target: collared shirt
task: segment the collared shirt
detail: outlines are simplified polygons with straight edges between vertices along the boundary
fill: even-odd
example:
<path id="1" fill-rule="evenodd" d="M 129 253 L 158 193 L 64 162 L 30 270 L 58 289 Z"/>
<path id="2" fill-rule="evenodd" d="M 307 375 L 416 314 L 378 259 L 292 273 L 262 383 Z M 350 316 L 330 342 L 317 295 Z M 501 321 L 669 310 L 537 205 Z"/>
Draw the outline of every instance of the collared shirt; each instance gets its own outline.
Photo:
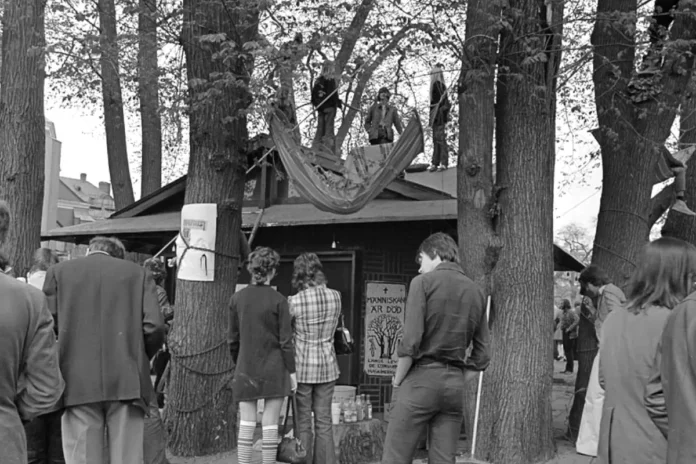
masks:
<path id="1" fill-rule="evenodd" d="M 339 377 L 340 373 L 333 343 L 335 332 L 341 312 L 341 293 L 323 285 L 308 288 L 290 297 L 290 313 L 294 320 L 296 370 L 298 383 L 318 384 L 335 381 Z"/>
<path id="2" fill-rule="evenodd" d="M 484 371 L 490 362 L 489 345 L 489 332 L 485 312 L 485 294 L 479 286 L 466 276 L 458 264 L 450 262 L 442 262 L 433 271 L 415 277 L 411 282 L 407 298 L 404 334 L 398 348 L 398 357 L 412 357 L 416 363 L 439 362 L 478 371 Z M 474 345 L 468 359 L 466 353 L 469 345 Z"/>

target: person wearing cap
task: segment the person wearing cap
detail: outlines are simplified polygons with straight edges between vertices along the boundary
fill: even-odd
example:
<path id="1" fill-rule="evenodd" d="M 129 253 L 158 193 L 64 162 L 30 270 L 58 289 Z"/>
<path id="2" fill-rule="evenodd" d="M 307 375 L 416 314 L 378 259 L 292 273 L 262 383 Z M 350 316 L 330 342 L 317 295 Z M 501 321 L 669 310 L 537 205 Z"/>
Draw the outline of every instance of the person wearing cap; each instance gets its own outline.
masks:
<path id="1" fill-rule="evenodd" d="M 394 139 L 394 127 L 401 135 L 403 128 L 400 117 L 397 109 L 389 103 L 390 93 L 386 87 L 383 87 L 379 90 L 376 102 L 370 108 L 365 120 L 365 127 L 369 136 L 370 145 L 377 145 L 393 143 Z"/>

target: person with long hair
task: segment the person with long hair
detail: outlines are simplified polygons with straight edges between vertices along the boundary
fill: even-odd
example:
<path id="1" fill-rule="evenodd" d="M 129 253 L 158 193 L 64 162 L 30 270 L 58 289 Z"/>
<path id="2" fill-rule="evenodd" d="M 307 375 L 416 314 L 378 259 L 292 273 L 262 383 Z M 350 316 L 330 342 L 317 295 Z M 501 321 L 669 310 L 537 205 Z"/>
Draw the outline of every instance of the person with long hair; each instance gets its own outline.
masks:
<path id="1" fill-rule="evenodd" d="M 264 399 L 262 449 L 263 464 L 275 464 L 278 444 L 278 426 L 281 408 L 285 397 L 297 389 L 293 337 L 288 300 L 269 285 L 275 276 L 280 262 L 279 254 L 268 247 L 257 247 L 249 256 L 247 268 L 251 276 L 251 284 L 233 295 L 230 305 L 229 322 L 229 348 L 236 366 L 232 383 L 235 400 L 239 402 L 240 422 L 238 437 L 238 458 L 240 464 L 251 464 L 254 431 L 257 423 L 257 400 Z"/>
<path id="2" fill-rule="evenodd" d="M 430 76 L 430 116 L 429 123 L 433 130 L 433 151 L 432 160 L 428 171 L 444 170 L 448 168 L 448 162 L 449 156 L 446 135 L 446 125 L 449 119 L 449 112 L 451 107 L 447 93 L 447 88 L 445 84 L 442 64 L 437 63 L 432 69 Z"/>
<path id="3" fill-rule="evenodd" d="M 696 296 L 694 285 L 696 270 L 692 264 L 694 257 L 694 248 L 690 247 L 684 254 L 679 274 L 683 280 L 679 283 L 680 295 L 692 292 L 675 306 L 668 318 L 663 331 L 653 365 L 653 371 L 645 391 L 645 405 L 652 420 L 667 441 L 666 457 L 659 461 L 668 464 L 690 464 L 696 462 L 696 443 L 693 433 L 696 428 L 696 364 L 694 360 L 694 346 L 696 346 Z"/>
<path id="4" fill-rule="evenodd" d="M 335 144 L 334 123 L 337 111 L 341 106 L 341 102 L 337 90 L 336 68 L 334 62 L 327 60 L 323 65 L 321 74 L 314 83 L 311 94 L 311 102 L 317 112 L 317 129 L 313 143 L 313 147 L 315 148 L 322 144 L 329 148 L 333 153 L 336 149 Z"/>
<path id="5" fill-rule="evenodd" d="M 391 94 L 388 88 L 382 87 L 378 91 L 376 100 L 368 111 L 365 120 L 365 127 L 368 133 L 369 141 L 371 145 L 380 145 L 394 142 L 394 127 L 400 135 L 403 130 L 401 119 L 397 108 L 390 103 Z"/>
<path id="6" fill-rule="evenodd" d="M 598 453 L 598 463 L 618 462 L 636 464 L 665 463 L 667 450 L 667 440 L 651 419 L 644 401 L 645 389 L 659 359 L 657 355 L 663 330 L 672 311 L 693 289 L 693 279 L 696 274 L 696 248 L 692 245 L 674 238 L 661 238 L 645 246 L 641 259 L 632 276 L 624 309 L 612 311 L 603 323 L 600 347 L 599 382 L 605 392 L 601 422 Z"/>
<path id="7" fill-rule="evenodd" d="M 297 391 L 297 416 L 299 437 L 308 453 L 307 464 L 334 464 L 336 460 L 332 429 L 331 406 L 336 381 L 340 374 L 338 363 L 333 343 L 335 332 L 341 312 L 341 293 L 327 287 L 320 259 L 313 253 L 304 253 L 295 259 L 292 281 L 293 286 L 299 292 L 289 298 L 294 325 L 298 386 Z M 315 437 L 312 444 L 312 412 L 314 416 L 314 431 Z"/>

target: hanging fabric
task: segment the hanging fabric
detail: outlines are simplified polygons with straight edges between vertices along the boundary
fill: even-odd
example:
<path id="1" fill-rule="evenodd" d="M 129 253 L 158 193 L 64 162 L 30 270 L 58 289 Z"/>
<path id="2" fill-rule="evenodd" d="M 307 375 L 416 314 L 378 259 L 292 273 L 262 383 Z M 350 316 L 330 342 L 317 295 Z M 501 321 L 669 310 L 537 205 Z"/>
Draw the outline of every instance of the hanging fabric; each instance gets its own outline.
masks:
<path id="1" fill-rule="evenodd" d="M 269 119 L 270 133 L 289 177 L 300 194 L 320 210 L 337 214 L 351 214 L 361 209 L 374 198 L 402 172 L 410 165 L 414 158 L 424 151 L 423 128 L 416 112 L 396 143 L 392 147 L 381 146 L 378 150 L 383 151 L 384 159 L 376 165 L 365 160 L 353 160 L 353 165 L 370 166 L 358 170 L 359 176 L 348 175 L 344 172 L 337 173 L 324 169 L 316 164 L 316 153 L 300 144 L 293 135 L 290 126 L 283 121 L 283 115 L 273 110 Z M 360 156 L 361 150 L 356 150 L 354 156 Z"/>

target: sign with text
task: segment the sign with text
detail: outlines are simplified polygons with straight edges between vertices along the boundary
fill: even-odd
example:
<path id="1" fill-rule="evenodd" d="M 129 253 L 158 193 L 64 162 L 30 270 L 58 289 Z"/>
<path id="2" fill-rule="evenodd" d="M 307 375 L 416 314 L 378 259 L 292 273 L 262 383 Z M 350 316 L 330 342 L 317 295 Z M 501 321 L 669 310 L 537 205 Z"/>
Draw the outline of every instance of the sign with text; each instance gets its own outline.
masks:
<path id="1" fill-rule="evenodd" d="M 181 232 L 176 241 L 178 269 L 177 278 L 181 280 L 196 281 L 214 281 L 217 204 L 188 204 L 183 207 L 181 214 Z"/>
<path id="2" fill-rule="evenodd" d="M 366 374 L 374 376 L 393 376 L 396 370 L 397 362 L 397 347 L 401 340 L 405 321 L 406 291 L 406 286 L 402 284 L 379 282 L 366 282 L 365 352 L 365 361 L 364 370 Z"/>

